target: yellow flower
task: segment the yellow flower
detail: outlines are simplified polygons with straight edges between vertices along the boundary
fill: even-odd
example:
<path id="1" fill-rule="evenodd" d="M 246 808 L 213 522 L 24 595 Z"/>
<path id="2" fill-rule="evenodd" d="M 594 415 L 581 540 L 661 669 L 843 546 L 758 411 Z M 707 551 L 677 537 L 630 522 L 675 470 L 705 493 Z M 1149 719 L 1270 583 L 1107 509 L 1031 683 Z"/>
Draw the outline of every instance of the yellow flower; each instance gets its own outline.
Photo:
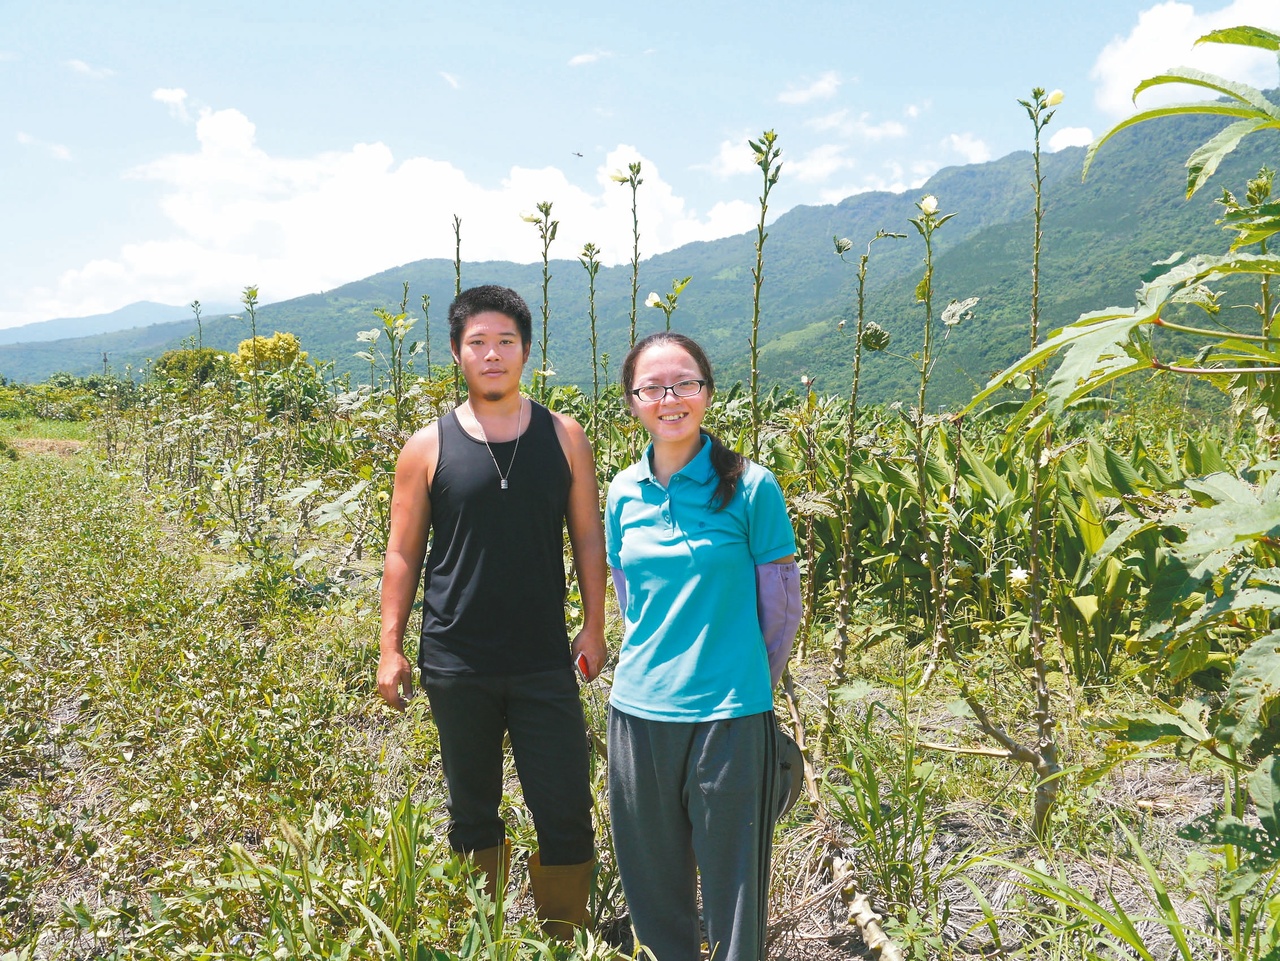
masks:
<path id="1" fill-rule="evenodd" d="M 520 218 L 524 221 L 530 223 L 538 223 L 542 221 L 540 215 L 532 213 L 522 213 Z"/>
<path id="2" fill-rule="evenodd" d="M 1052 107 L 1056 106 L 1062 102 L 1064 98 L 1063 90 L 1059 89 L 1054 89 L 1048 96 L 1045 102 L 1047 107 Z"/>
<path id="3" fill-rule="evenodd" d="M 610 174 L 610 179 L 619 183 L 625 183 L 629 181 L 629 175 L 620 170 L 616 170 Z"/>

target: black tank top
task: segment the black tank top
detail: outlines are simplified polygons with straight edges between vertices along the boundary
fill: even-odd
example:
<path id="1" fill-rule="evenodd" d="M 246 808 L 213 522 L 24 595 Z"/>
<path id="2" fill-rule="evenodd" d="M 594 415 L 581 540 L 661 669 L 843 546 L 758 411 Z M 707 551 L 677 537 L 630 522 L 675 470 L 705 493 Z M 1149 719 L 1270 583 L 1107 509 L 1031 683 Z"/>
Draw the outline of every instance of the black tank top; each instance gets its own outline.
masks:
<path id="1" fill-rule="evenodd" d="M 519 675 L 555 669 L 571 663 L 565 617 L 564 529 L 571 476 L 550 412 L 531 400 L 530 423 L 519 439 L 488 445 L 464 432 L 454 411 L 439 420 L 439 454 L 430 492 L 432 540 L 424 571 L 423 623 L 418 665 L 427 675 Z M 505 471 L 510 463 L 507 489 L 502 489 L 495 458 Z"/>

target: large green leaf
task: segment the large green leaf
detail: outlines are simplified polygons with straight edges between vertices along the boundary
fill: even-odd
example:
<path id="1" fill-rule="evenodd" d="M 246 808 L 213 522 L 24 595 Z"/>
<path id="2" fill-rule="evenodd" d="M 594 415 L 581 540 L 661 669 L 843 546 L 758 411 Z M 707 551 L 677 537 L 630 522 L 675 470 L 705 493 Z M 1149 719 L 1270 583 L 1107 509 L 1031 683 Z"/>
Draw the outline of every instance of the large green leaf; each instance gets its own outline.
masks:
<path id="1" fill-rule="evenodd" d="M 1238 26 L 1213 31 L 1199 38 L 1195 43 L 1218 43 L 1257 47 L 1271 51 L 1280 51 L 1280 35 L 1252 26 Z"/>
<path id="2" fill-rule="evenodd" d="M 1280 631 L 1274 631 L 1256 641 L 1241 655 L 1233 672 L 1214 732 L 1220 740 L 1234 745 L 1243 753 L 1266 728 L 1268 720 L 1280 695 Z M 1268 775 L 1267 786 L 1272 829 L 1276 825 L 1274 805 L 1280 795 Z M 1251 778 L 1251 794 L 1255 783 Z"/>
<path id="3" fill-rule="evenodd" d="M 1264 829 L 1276 844 L 1280 844 L 1280 764 L 1276 756 L 1272 755 L 1263 759 L 1249 779 L 1248 784 L 1249 793 L 1254 802 L 1259 819 Z"/>
<path id="4" fill-rule="evenodd" d="M 1216 134 L 1193 152 L 1187 160 L 1188 176 L 1186 194 L 1188 198 L 1198 191 L 1216 171 L 1221 161 L 1236 148 L 1241 140 L 1248 134 L 1279 125 L 1280 121 L 1272 120 L 1260 121 L 1251 119 L 1236 121 Z"/>
<path id="5" fill-rule="evenodd" d="M 1141 81 L 1134 90 L 1134 100 L 1142 92 L 1154 86 L 1170 84 L 1197 86 L 1234 99 L 1253 108 L 1262 115 L 1280 120 L 1280 109 L 1254 87 L 1190 68 L 1172 68 L 1161 74 Z M 1220 101 L 1207 101 L 1198 105 L 1206 105 Z"/>
<path id="6" fill-rule="evenodd" d="M 1121 376 L 1152 367 L 1145 345 L 1135 342 L 1134 330 L 1153 319 L 1149 313 L 1131 312 L 1127 318 L 1095 324 L 1080 336 L 1074 338 L 1047 387 L 1048 410 L 1055 415 L 1060 414 L 1066 406 L 1085 394 Z"/>

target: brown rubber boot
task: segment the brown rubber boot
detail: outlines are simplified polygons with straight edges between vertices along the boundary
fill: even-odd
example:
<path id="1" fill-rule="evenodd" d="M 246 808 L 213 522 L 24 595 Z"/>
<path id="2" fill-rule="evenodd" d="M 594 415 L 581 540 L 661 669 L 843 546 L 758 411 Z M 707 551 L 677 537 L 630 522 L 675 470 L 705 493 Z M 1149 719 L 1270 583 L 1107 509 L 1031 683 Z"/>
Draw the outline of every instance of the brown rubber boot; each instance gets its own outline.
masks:
<path id="1" fill-rule="evenodd" d="M 539 852 L 534 852 L 529 859 L 529 874 L 537 914 L 546 935 L 563 940 L 573 940 L 576 927 L 590 928 L 587 905 L 596 863 L 594 859 L 577 864 L 545 866 L 541 864 Z"/>
<path id="2" fill-rule="evenodd" d="M 484 892 L 497 904 L 497 892 L 505 890 L 510 871 L 511 847 L 509 840 L 504 840 L 503 844 L 489 848 L 472 852 L 469 856 L 473 872 L 482 872 L 486 875 L 483 887 Z"/>

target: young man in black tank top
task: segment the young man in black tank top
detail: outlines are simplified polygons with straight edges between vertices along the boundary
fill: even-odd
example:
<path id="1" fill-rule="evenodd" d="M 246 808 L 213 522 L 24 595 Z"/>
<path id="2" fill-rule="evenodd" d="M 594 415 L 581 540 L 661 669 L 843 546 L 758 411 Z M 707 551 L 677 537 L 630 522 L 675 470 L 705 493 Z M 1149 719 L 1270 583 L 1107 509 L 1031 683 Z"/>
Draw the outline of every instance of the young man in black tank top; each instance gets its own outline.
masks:
<path id="1" fill-rule="evenodd" d="M 607 657 L 604 639 L 605 554 L 598 489 L 590 444 L 578 423 L 520 396 L 520 379 L 531 347 L 532 319 L 523 298 L 507 288 L 488 286 L 463 291 L 449 309 L 451 347 L 467 385 L 468 401 L 408 439 L 397 464 L 382 588 L 381 656 L 377 676 L 379 695 L 400 710 L 413 687 L 412 669 L 403 652 L 403 636 L 424 562 L 423 625 L 418 665 L 438 731 L 447 787 L 451 845 L 485 871 L 492 896 L 498 876 L 505 878 L 509 849 L 498 810 L 502 794 L 502 739 L 509 732 L 520 782 L 538 834 L 539 849 L 530 859 L 531 887 L 546 932 L 566 938 L 587 921 L 586 904 L 595 864 L 586 733 L 573 664 L 585 660 L 587 680 L 599 674 Z M 584 625 L 570 646 L 564 620 L 563 530 L 567 527 L 582 599 Z"/>

